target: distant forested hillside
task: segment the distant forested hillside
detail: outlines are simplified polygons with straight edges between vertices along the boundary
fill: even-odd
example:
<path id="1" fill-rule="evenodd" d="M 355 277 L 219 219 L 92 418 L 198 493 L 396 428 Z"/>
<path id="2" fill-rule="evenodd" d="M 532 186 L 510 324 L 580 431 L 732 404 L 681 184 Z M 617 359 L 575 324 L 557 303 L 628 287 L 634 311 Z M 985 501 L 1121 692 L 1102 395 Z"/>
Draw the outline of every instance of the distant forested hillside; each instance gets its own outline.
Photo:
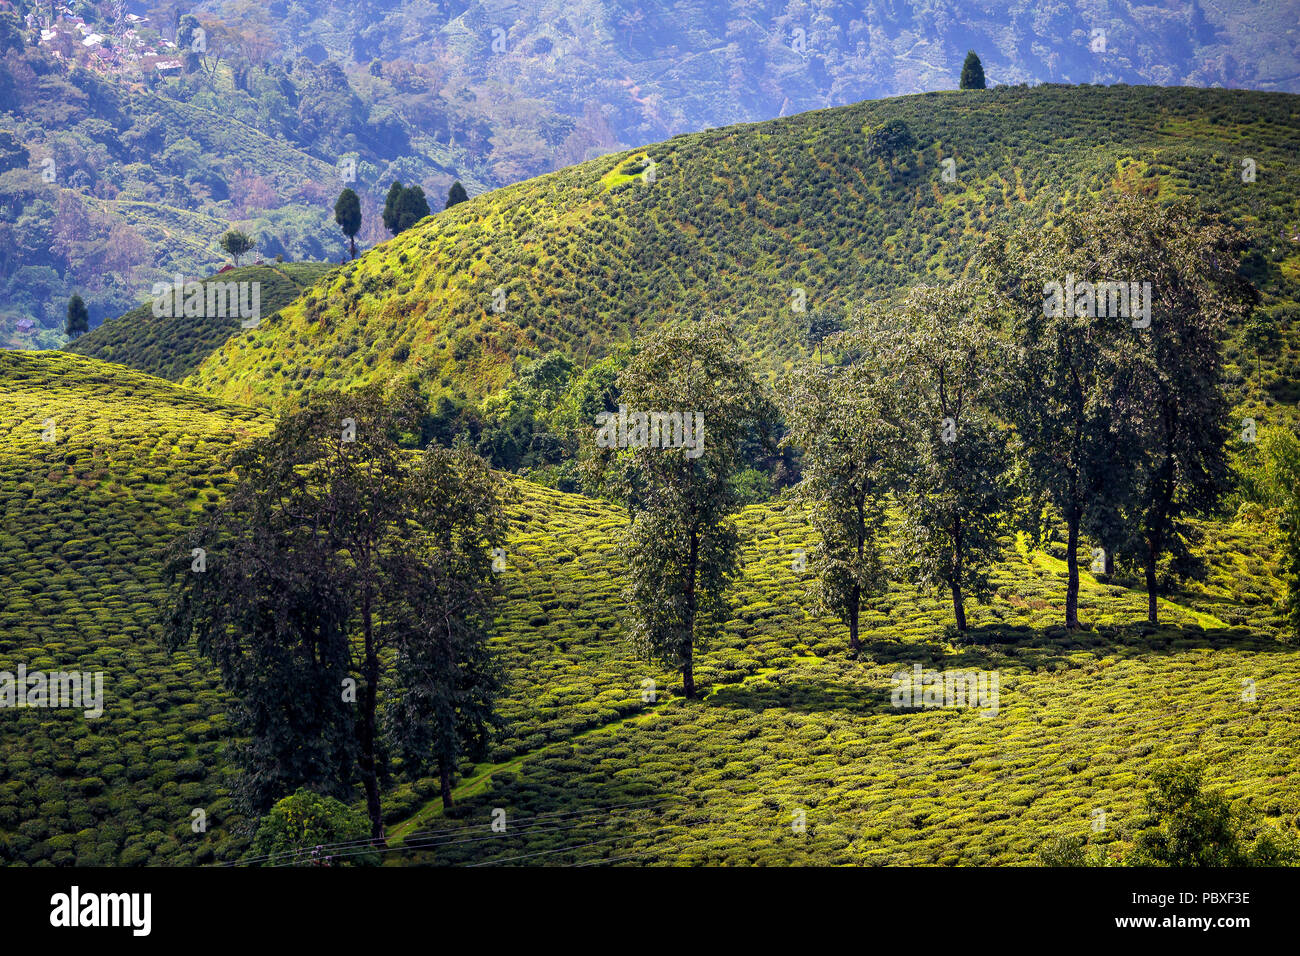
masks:
<path id="1" fill-rule="evenodd" d="M 1106 0 L 1045 4 L 1023 0 L 879 0 L 807 4 L 776 0 L 682 4 L 536 0 L 502 6 L 458 0 L 340 3 L 327 0 L 132 2 L 118 5 L 18 0 L 0 28 L 0 341 L 14 347 L 59 345 L 63 308 L 74 291 L 88 302 L 92 325 L 129 309 L 161 273 L 209 274 L 222 260 L 215 241 L 232 223 L 254 234 L 269 257 L 339 261 L 345 248 L 329 209 L 343 182 L 339 164 L 353 163 L 364 215 L 363 246 L 388 238 L 377 214 L 391 180 L 422 183 L 436 212 L 457 177 L 474 194 L 621 149 L 693 131 L 877 97 L 954 88 L 966 49 L 980 51 L 990 84 L 1055 82 L 1176 84 L 1300 90 L 1294 5 L 1283 0 L 1202 2 L 1164 7 Z M 196 28 L 204 30 L 204 51 L 189 50 Z M 86 47 L 76 25 L 105 39 Z"/>
<path id="2" fill-rule="evenodd" d="M 1048 1 L 1032 0 L 699 0 L 633 3 L 626 0 L 531 0 L 503 5 L 485 0 L 403 0 L 359 3 L 336 0 L 277 0 L 270 4 L 270 26 L 282 48 L 318 50 L 360 63 L 400 59 L 432 63 L 443 73 L 515 98 L 533 97 L 574 121 L 598 107 L 621 142 L 632 146 L 684 132 L 875 98 L 954 87 L 967 49 L 978 50 L 991 85 L 1045 82 L 1214 86 L 1298 92 L 1296 6 L 1283 0 L 1192 0 L 1188 3 L 1142 4 L 1125 0 Z M 201 7 L 238 20 L 252 5 L 245 0 L 204 0 Z"/>

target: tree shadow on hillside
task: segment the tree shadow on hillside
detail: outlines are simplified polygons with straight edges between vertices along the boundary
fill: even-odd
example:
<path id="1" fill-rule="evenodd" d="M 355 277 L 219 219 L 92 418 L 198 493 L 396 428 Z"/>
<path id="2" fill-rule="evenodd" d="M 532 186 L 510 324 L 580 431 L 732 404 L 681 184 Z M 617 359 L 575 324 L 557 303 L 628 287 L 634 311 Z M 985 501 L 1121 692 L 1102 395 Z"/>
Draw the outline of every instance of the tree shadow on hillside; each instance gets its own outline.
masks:
<path id="1" fill-rule="evenodd" d="M 741 708 L 759 712 L 776 709 L 812 714 L 833 711 L 853 715 L 867 715 L 897 711 L 890 705 L 890 689 L 854 684 L 841 684 L 819 679 L 797 679 L 779 682 L 764 680 L 720 686 L 704 700 L 710 706 Z"/>
<path id="2" fill-rule="evenodd" d="M 541 760 L 527 772 L 519 771 L 503 774 L 483 791 L 463 799 L 452 813 L 439 818 L 407 839 L 402 856 L 408 864 L 423 866 L 515 866 L 588 864 L 600 861 L 635 863 L 654 862 L 659 856 L 648 836 L 660 832 L 668 835 L 681 826 L 664 827 L 665 819 L 688 820 L 699 813 L 698 797 L 686 798 L 640 780 L 633 782 L 590 774 L 581 777 L 582 787 L 574 787 L 574 767 L 566 765 L 562 774 Z"/>
<path id="3" fill-rule="evenodd" d="M 1164 656 L 1171 657 L 1194 650 L 1233 650 L 1254 653 L 1300 653 L 1300 644 L 1285 642 L 1267 633 L 1236 628 L 1203 629 L 1195 626 L 1148 625 L 1144 622 L 1130 625 L 1090 627 L 1072 631 L 1056 625 L 1042 628 L 1002 625 L 984 625 L 973 627 L 950 643 L 936 639 L 916 641 L 865 640 L 859 659 L 889 666 L 893 664 L 909 667 L 915 664 L 938 669 L 982 669 L 1007 665 L 1009 661 L 1031 670 L 1104 657 L 1126 660 Z"/>

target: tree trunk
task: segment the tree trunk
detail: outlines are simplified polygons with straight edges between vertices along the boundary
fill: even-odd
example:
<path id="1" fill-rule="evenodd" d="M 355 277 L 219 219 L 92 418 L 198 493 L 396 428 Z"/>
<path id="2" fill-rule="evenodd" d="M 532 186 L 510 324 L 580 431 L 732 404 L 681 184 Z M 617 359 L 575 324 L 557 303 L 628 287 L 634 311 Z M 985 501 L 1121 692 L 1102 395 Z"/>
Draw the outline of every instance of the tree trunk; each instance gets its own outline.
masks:
<path id="1" fill-rule="evenodd" d="M 1146 585 L 1148 596 L 1148 621 L 1152 624 L 1158 624 L 1158 587 L 1156 575 L 1157 562 L 1163 550 L 1163 536 L 1175 489 L 1175 465 L 1171 454 L 1167 454 L 1155 490 L 1155 500 L 1148 514 L 1145 527 L 1146 535 L 1147 553 L 1145 557 Z"/>
<path id="2" fill-rule="evenodd" d="M 452 787 L 452 776 L 451 771 L 448 765 L 449 761 L 441 760 L 439 763 L 439 770 L 441 794 L 443 808 L 448 810 L 452 808 L 453 804 Z"/>
<path id="3" fill-rule="evenodd" d="M 1079 628 L 1078 610 L 1079 576 L 1077 554 L 1080 518 L 1077 509 L 1073 509 L 1067 519 L 1068 530 L 1067 553 L 1067 586 L 1066 609 L 1066 628 Z"/>
<path id="4" fill-rule="evenodd" d="M 696 613 L 696 583 L 698 556 L 698 531 L 692 526 L 690 541 L 687 588 L 687 620 L 688 630 L 683 651 L 683 663 L 682 668 L 684 696 L 688 699 L 695 699 L 696 691 L 693 672 L 693 657 L 694 629 Z"/>
<path id="5" fill-rule="evenodd" d="M 861 646 L 859 636 L 860 600 L 860 589 L 856 584 L 853 589 L 849 610 L 850 649 L 855 653 L 859 651 Z"/>
<path id="6" fill-rule="evenodd" d="M 1114 553 L 1108 548 L 1103 551 L 1103 573 L 1108 577 L 1114 576 Z"/>
<path id="7" fill-rule="evenodd" d="M 366 796 L 367 811 L 371 821 L 372 839 L 379 844 L 386 844 L 376 768 L 376 712 L 379 663 L 373 639 L 371 598 L 368 587 L 362 598 L 362 612 L 365 646 L 365 660 L 363 666 L 364 690 L 361 697 L 362 711 L 360 729 L 360 751 L 358 764 Z"/>
<path id="8" fill-rule="evenodd" d="M 856 654 L 860 649 L 859 629 L 861 598 L 861 584 L 855 583 L 852 589 L 849 611 L 850 649 Z M 857 557 L 857 567 L 861 568 L 865 551 L 866 534 L 865 513 L 865 499 L 860 492 L 856 500 L 857 518 L 857 539 L 856 543 Z"/>
<path id="9" fill-rule="evenodd" d="M 954 521 L 953 533 L 954 555 L 953 575 L 951 583 L 951 589 L 956 626 L 959 631 L 964 633 L 967 629 L 967 622 L 964 607 L 964 600 L 961 589 L 962 567 L 962 552 L 961 523 L 958 516 Z"/>
<path id="10" fill-rule="evenodd" d="M 350 251 L 351 259 L 355 259 L 357 252 L 356 247 L 355 236 L 350 236 Z"/>
<path id="11" fill-rule="evenodd" d="M 1145 566 L 1146 587 L 1148 598 L 1148 621 L 1152 624 L 1158 624 L 1157 581 L 1156 567 L 1157 569 L 1158 543 L 1148 542 Z"/>

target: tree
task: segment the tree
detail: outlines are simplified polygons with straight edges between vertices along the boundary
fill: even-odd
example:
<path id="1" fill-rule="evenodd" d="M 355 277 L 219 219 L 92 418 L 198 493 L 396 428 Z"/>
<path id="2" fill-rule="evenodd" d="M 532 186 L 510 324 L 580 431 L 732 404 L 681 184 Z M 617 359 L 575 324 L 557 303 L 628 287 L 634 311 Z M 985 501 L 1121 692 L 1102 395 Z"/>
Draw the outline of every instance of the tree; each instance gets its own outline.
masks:
<path id="1" fill-rule="evenodd" d="M 362 224 L 362 214 L 358 195 L 349 187 L 345 187 L 340 194 L 334 206 L 334 216 L 336 224 L 340 226 L 350 242 L 350 258 L 356 259 L 356 236 Z"/>
<path id="2" fill-rule="evenodd" d="M 1250 862 L 1238 822 L 1234 819 L 1229 804 L 1220 794 L 1203 790 L 1203 766 L 1196 763 L 1162 765 L 1151 774 L 1151 788 L 1145 799 L 1146 815 L 1138 824 L 1134 852 L 1127 861 L 1133 865 L 1195 867 L 1239 866 Z"/>
<path id="3" fill-rule="evenodd" d="M 252 843 L 250 862 L 271 866 L 296 865 L 332 866 L 341 865 L 376 865 L 380 859 L 365 842 L 369 832 L 369 822 L 365 816 L 332 797 L 321 795 L 300 787 L 295 793 L 278 801 L 260 822 Z"/>
<path id="4" fill-rule="evenodd" d="M 1293 638 L 1300 638 L 1300 438 L 1289 427 L 1281 426 L 1262 431 L 1252 449 L 1253 464 L 1243 477 L 1242 485 L 1247 497 L 1269 508 L 1276 516 L 1282 546 L 1279 558 L 1279 576 L 1286 586 L 1282 604 L 1283 615 Z"/>
<path id="5" fill-rule="evenodd" d="M 642 341 L 618 378 L 621 412 L 597 418 L 607 445 L 624 447 L 615 454 L 619 471 L 610 481 L 628 505 L 631 522 L 623 540 L 629 578 L 624 594 L 629 606 L 629 635 L 641 653 L 681 670 L 685 697 L 695 698 L 694 652 L 706 645 L 726 617 L 725 592 L 738 567 L 738 534 L 731 516 L 738 508 L 732 477 L 738 469 L 738 447 L 755 423 L 771 416 L 771 407 L 742 356 L 735 336 L 714 318 L 697 321 L 681 320 L 665 323 Z M 587 461 L 597 467 L 611 463 L 593 458 Z"/>
<path id="6" fill-rule="evenodd" d="M 222 249 L 232 256 L 236 265 L 238 267 L 240 258 L 252 250 L 256 245 L 256 241 L 247 234 L 241 231 L 232 229 L 226 232 L 221 238 L 220 243 Z"/>
<path id="7" fill-rule="evenodd" d="M 1127 476 L 1132 492 L 1120 499 L 1118 510 L 1134 552 L 1142 556 L 1148 599 L 1148 621 L 1158 623 L 1158 562 L 1167 552 L 1185 563 L 1190 557 L 1188 519 L 1212 514 L 1228 490 L 1230 474 L 1226 451 L 1231 405 L 1224 386 L 1223 350 L 1229 327 L 1245 319 L 1259 296 L 1237 269 L 1247 238 L 1234 228 L 1208 218 L 1189 200 L 1165 203 L 1122 195 L 1088 211 L 1092 227 L 1082 237 L 1082 250 L 1099 275 L 1146 280 L 1152 285 L 1149 325 L 1126 336 L 1120 373 L 1115 402 L 1126 410 L 1126 432 L 1133 444 Z"/>
<path id="8" fill-rule="evenodd" d="M 980 89 L 986 89 L 986 83 L 981 61 L 976 53 L 972 50 L 967 53 L 962 67 L 959 86 L 961 90 Z"/>
<path id="9" fill-rule="evenodd" d="M 880 125 L 873 128 L 868 132 L 866 150 L 867 158 L 880 158 L 890 163 L 901 154 L 914 148 L 916 141 L 907 124 L 901 119 L 891 119 Z"/>
<path id="10" fill-rule="evenodd" d="M 997 386 L 1001 373 L 1001 345 L 995 333 L 997 315 L 971 282 L 961 281 L 946 287 L 917 287 L 910 291 L 897 314 L 902 326 L 883 339 L 911 407 L 897 468 L 902 509 L 902 550 L 915 582 L 921 589 L 938 589 L 951 595 L 957 629 L 966 631 L 965 596 L 984 600 L 990 592 L 988 571 L 1001 555 L 1000 540 L 1010 496 L 1008 441 L 995 417 Z"/>
<path id="11" fill-rule="evenodd" d="M 847 354 L 848 362 L 835 366 L 806 365 L 795 370 L 783 388 L 788 433 L 785 442 L 803 450 L 803 477 L 797 496 L 810 506 L 812 524 L 822 540 L 810 563 L 818 576 L 820 603 L 848 625 L 850 649 L 856 652 L 861 646 L 859 630 L 862 607 L 869 598 L 882 592 L 887 582 L 882 552 L 888 494 L 894 480 L 891 465 L 899 459 L 901 385 L 883 353 L 882 327 L 868 323 L 827 338 L 828 345 Z"/>
<path id="12" fill-rule="evenodd" d="M 465 189 L 458 179 L 452 185 L 449 190 L 448 196 L 446 201 L 445 208 L 450 208 L 459 203 L 467 201 L 469 197 Z"/>
<path id="13" fill-rule="evenodd" d="M 236 488 L 210 521 L 177 547 L 169 569 L 178 586 L 165 633 L 172 648 L 195 639 L 199 652 L 213 660 L 235 702 L 231 721 L 244 742 L 236 748 L 241 804 L 259 814 L 279 797 L 302 786 L 345 799 L 360 780 L 375 842 L 384 840 L 380 792 L 390 754 L 401 759 L 400 771 L 412 777 L 436 766 L 447 806 L 455 769 L 462 755 L 481 755 L 495 720 L 492 708 L 500 679 L 485 642 L 493 580 L 490 549 L 504 538 L 500 481 L 468 449 L 431 446 L 417 456 L 399 444 L 418 429 L 419 409 L 412 393 L 371 387 L 346 393 L 321 392 L 279 422 L 272 433 L 233 452 Z"/>
<path id="14" fill-rule="evenodd" d="M 201 28 L 198 19 L 191 14 L 186 14 L 180 18 L 176 38 L 176 47 L 181 56 L 185 73 L 194 73 L 200 68 L 200 50 L 195 50 L 195 41 Z"/>
<path id="15" fill-rule="evenodd" d="M 1097 228 L 1094 209 L 1067 210 L 1055 225 L 995 229 L 980 252 L 981 268 L 1005 307 L 1007 373 L 998 403 L 1002 417 L 1014 426 L 1023 450 L 1024 470 L 1030 484 L 1034 538 L 1041 543 L 1052 530 L 1052 511 L 1065 522 L 1067 578 L 1065 625 L 1079 628 L 1078 609 L 1080 532 L 1093 517 L 1115 511 L 1126 490 L 1125 478 L 1137 446 L 1130 413 L 1116 387 L 1122 353 L 1134 331 L 1126 318 L 1094 319 L 1082 298 L 1048 302 L 1045 292 L 1052 283 L 1099 278 L 1084 249 L 1086 235 Z"/>
<path id="16" fill-rule="evenodd" d="M 385 226 L 394 236 L 410 228 L 431 213 L 423 190 L 420 186 L 403 187 L 400 181 L 394 181 L 386 197 L 383 218 Z"/>
<path id="17" fill-rule="evenodd" d="M 1276 355 L 1282 340 L 1281 334 L 1272 314 L 1260 309 L 1255 309 L 1243 325 L 1243 343 L 1247 348 L 1255 353 L 1257 372 L 1261 387 L 1263 386 L 1262 363 L 1263 357 Z"/>
<path id="18" fill-rule="evenodd" d="M 79 294 L 74 294 L 70 299 L 67 306 L 65 332 L 69 337 L 74 339 L 89 331 L 89 321 L 87 307 Z"/>
<path id="19" fill-rule="evenodd" d="M 398 233 L 410 228 L 424 218 L 430 215 L 431 211 L 422 187 L 416 185 L 405 189 L 397 205 Z"/>
<path id="20" fill-rule="evenodd" d="M 1222 795 L 1204 788 L 1204 765 L 1198 760 L 1167 764 L 1158 767 L 1149 775 L 1144 814 L 1137 819 L 1132 847 L 1122 861 L 1123 866 L 1200 867 L 1254 866 L 1259 867 L 1296 866 L 1300 861 L 1300 848 L 1293 834 L 1263 822 L 1252 810 L 1238 815 Z M 1077 835 L 1051 841 L 1039 851 L 1044 866 L 1102 866 L 1112 864 L 1105 844 L 1089 846 L 1087 838 Z"/>
<path id="21" fill-rule="evenodd" d="M 397 209 L 398 203 L 404 191 L 404 187 L 400 181 L 393 181 L 386 196 L 382 214 L 382 218 L 385 228 L 395 235 L 399 231 L 397 227 L 398 217 Z"/>

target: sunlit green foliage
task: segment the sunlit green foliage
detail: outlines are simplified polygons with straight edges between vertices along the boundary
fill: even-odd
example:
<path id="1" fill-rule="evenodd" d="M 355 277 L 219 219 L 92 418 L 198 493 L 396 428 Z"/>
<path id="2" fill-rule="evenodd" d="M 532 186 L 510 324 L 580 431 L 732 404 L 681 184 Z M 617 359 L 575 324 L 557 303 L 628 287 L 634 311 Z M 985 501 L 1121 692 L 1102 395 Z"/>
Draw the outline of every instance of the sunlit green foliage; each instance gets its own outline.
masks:
<path id="1" fill-rule="evenodd" d="M 1059 627 L 1064 576 L 1059 530 L 1040 553 L 1005 537 L 990 602 L 972 609 L 970 642 L 952 642 L 948 603 L 896 582 L 868 609 L 863 653 L 850 661 L 844 624 L 815 608 L 809 570 L 795 571 L 794 551 L 813 552 L 818 543 L 802 508 L 787 500 L 743 509 L 737 523 L 743 547 L 732 615 L 695 666 L 704 701 L 686 706 L 672 675 L 639 659 L 623 635 L 625 567 L 617 541 L 627 516 L 612 504 L 515 481 L 520 498 L 507 507 L 511 524 L 491 645 L 506 675 L 499 707 L 508 724 L 483 765 L 465 767 L 451 817 L 441 816 L 436 777 L 399 785 L 385 802 L 390 836 L 463 825 L 486 833 L 491 807 L 507 807 L 511 819 L 583 810 L 576 829 L 510 833 L 506 841 L 426 849 L 428 860 L 451 862 L 538 851 L 537 863 L 613 858 L 680 862 L 1032 862 L 1043 841 L 1086 829 L 1092 807 L 1105 806 L 1114 826 L 1107 841 L 1131 839 L 1152 755 L 1203 754 L 1207 783 L 1280 829 L 1295 828 L 1300 737 L 1287 717 L 1300 673 L 1295 647 L 1280 644 L 1278 553 L 1267 526 L 1252 519 L 1203 526 L 1208 577 L 1162 599 L 1162 627 L 1143 626 L 1144 594 L 1082 573 L 1081 618 L 1093 628 L 1071 633 Z M 7 862 L 198 862 L 234 859 L 246 848 L 227 791 L 225 700 L 213 671 L 185 654 L 166 656 L 152 627 L 163 605 L 161 546 L 194 525 L 233 485 L 217 464 L 229 444 L 270 428 L 260 412 L 220 403 L 145 375 L 65 353 L 0 353 L 0 488 L 6 520 L 0 539 L 0 664 L 105 670 L 106 712 L 96 723 L 68 711 L 0 711 L 0 851 Z M 969 710 L 900 711 L 889 706 L 890 675 L 915 663 L 934 668 L 998 668 L 1002 682 L 1001 710 L 993 719 Z M 809 833 L 797 838 L 789 827 L 794 808 L 807 810 Z M 193 833 L 191 810 L 207 808 L 208 832 Z M 53 447 L 40 441 L 46 418 L 60 422 Z M 647 679 L 657 686 L 654 704 L 643 701 Z M 1242 699 L 1245 680 L 1254 681 L 1255 700 Z M 389 856 L 421 859 L 415 849 Z"/>
<path id="2" fill-rule="evenodd" d="M 511 382 L 524 362 L 558 349 L 583 366 L 663 318 L 711 310 L 727 319 L 762 367 L 775 370 L 817 348 L 809 339 L 810 313 L 846 316 L 860 304 L 888 298 L 924 278 L 945 281 L 961 274 L 992 223 L 1003 217 L 1041 225 L 1069 194 L 1096 193 L 1119 184 L 1168 196 L 1186 194 L 1248 228 L 1253 237 L 1250 261 L 1269 306 L 1298 297 L 1300 254 L 1293 240 L 1276 238 L 1299 220 L 1300 173 L 1289 159 L 1293 127 L 1291 99 L 1284 95 L 1231 90 L 1048 86 L 909 96 L 680 136 L 664 143 L 596 160 L 462 202 L 366 254 L 249 336 L 230 340 L 191 376 L 190 383 L 236 400 L 272 403 L 317 384 L 354 385 L 400 372 L 419 375 L 432 392 L 478 400 Z M 904 121 L 917 142 L 888 172 L 867 155 L 867 132 L 893 119 Z M 1255 183 L 1241 181 L 1243 146 L 1259 165 Z M 1257 357 L 1236 352 L 1229 360 L 1255 367 Z M 954 159 L 955 180 L 944 180 L 944 158 Z M 1239 366 L 1228 365 L 1229 384 L 1239 387 Z M 1277 361 L 1295 362 L 1290 345 Z"/>

